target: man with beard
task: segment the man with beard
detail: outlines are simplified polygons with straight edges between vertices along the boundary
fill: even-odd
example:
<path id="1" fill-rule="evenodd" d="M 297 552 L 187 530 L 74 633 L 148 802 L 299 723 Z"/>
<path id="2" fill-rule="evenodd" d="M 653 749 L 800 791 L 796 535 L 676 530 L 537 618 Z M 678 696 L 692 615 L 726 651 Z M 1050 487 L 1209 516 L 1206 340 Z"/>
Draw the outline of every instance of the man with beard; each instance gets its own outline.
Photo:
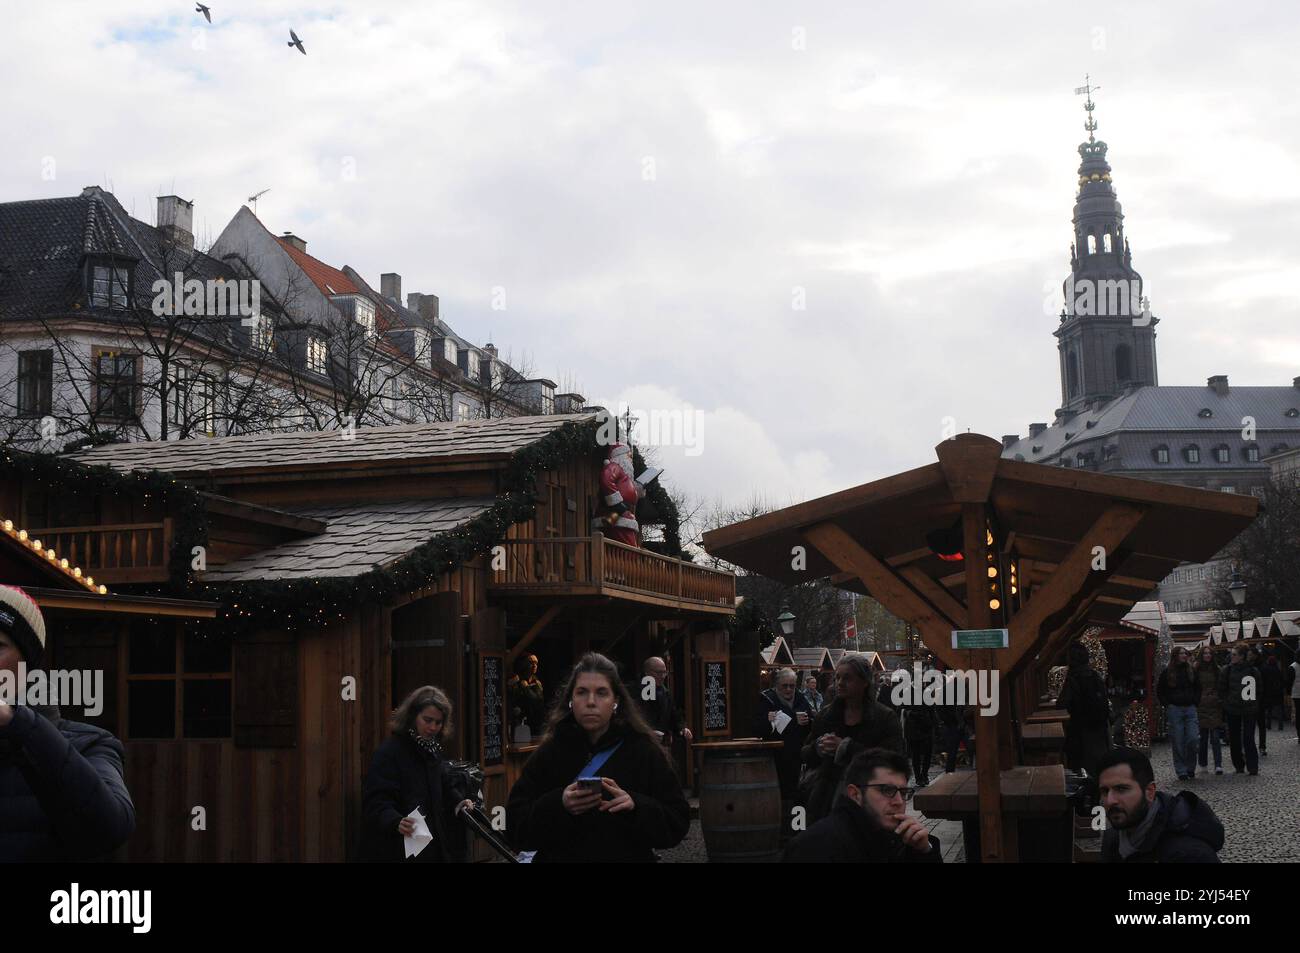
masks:
<path id="1" fill-rule="evenodd" d="M 787 863 L 942 863 L 939 839 L 928 834 L 922 820 L 907 814 L 907 802 L 914 791 L 908 787 L 909 767 L 906 757 L 890 749 L 872 748 L 857 754 L 845 771 L 843 793 L 839 795 L 830 814 L 814 824 L 791 842 L 782 858 Z"/>
<path id="2" fill-rule="evenodd" d="M 1224 844 L 1224 827 L 1211 808 L 1190 791 L 1182 791 L 1174 795 L 1157 791 L 1150 761 L 1139 751 L 1129 748 L 1116 748 L 1105 754 L 1100 761 L 1098 781 L 1101 805 L 1106 809 L 1107 827 L 1102 839 L 1101 858 L 1103 863 L 1220 863 L 1217 853 Z"/>

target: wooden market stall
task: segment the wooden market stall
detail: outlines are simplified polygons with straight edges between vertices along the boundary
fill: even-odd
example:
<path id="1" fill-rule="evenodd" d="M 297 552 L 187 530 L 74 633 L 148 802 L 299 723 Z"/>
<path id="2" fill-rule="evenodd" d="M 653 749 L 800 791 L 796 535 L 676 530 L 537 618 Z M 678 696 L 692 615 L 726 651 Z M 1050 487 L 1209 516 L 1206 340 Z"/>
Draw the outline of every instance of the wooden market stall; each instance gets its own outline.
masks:
<path id="1" fill-rule="evenodd" d="M 1059 765 L 1026 767 L 1021 756 L 1020 725 L 1038 705 L 1037 681 L 1020 677 L 1034 657 L 1054 657 L 1087 618 L 1116 622 L 1181 561 L 1203 561 L 1214 555 L 1254 518 L 1259 502 L 1254 498 L 1002 459 L 998 440 L 967 433 L 936 446 L 938 462 L 705 533 L 703 543 L 711 554 L 789 585 L 827 576 L 842 587 L 870 594 L 896 616 L 916 626 L 927 648 L 949 669 L 997 671 L 1001 697 L 997 716 L 976 717 L 977 773 L 974 792 L 936 791 L 953 811 L 978 808 L 980 856 L 987 861 L 1015 861 L 1021 854 L 1019 818 L 1065 811 L 1063 770 Z M 798 547 L 807 554 L 806 572 L 793 569 L 790 555 Z"/>
<path id="2" fill-rule="evenodd" d="M 536 654 L 548 704 L 577 656 L 590 649 L 609 653 L 632 680 L 649 654 L 668 660 L 674 698 L 698 738 L 727 736 L 731 729 L 726 621 L 735 611 L 734 575 L 605 537 L 599 530 L 603 452 L 592 415 L 558 415 L 360 429 L 353 432 L 285 433 L 97 447 L 68 460 L 7 456 L 0 463 L 0 513 L 38 534 L 115 591 L 99 600 L 136 612 L 129 624 L 54 627 L 50 642 L 55 655 L 112 665 L 119 691 L 101 723 L 122 737 L 139 823 L 125 853 L 132 860 L 338 861 L 351 857 L 359 841 L 362 780 L 396 703 L 415 686 L 433 683 L 446 689 L 455 708 L 448 754 L 481 762 L 485 770 L 488 808 L 504 805 L 510 784 L 535 745 L 515 742 L 508 685 L 515 659 Z M 201 838 L 189 825 L 192 805 L 206 806 L 207 830 Z M 0 583 L 19 580 L 0 559 Z M 61 595 L 58 613 L 80 611 Z"/>

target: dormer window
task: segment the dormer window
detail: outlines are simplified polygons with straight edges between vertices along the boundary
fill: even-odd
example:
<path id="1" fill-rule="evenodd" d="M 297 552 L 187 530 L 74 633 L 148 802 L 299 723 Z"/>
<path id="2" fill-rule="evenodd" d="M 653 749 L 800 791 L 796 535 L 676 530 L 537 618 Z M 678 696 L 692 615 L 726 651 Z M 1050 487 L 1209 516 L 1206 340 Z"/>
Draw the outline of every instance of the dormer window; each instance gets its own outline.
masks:
<path id="1" fill-rule="evenodd" d="M 457 346 L 455 340 L 450 338 L 445 338 L 443 343 L 444 347 L 444 352 L 443 356 L 446 361 L 452 364 L 457 364 Z"/>
<path id="2" fill-rule="evenodd" d="M 1154 448 L 1154 453 L 1155 461 L 1160 464 L 1167 464 L 1170 460 L 1170 452 L 1168 447 L 1164 445 Z"/>
<path id="3" fill-rule="evenodd" d="M 1220 445 L 1214 449 L 1214 454 L 1216 462 L 1225 464 L 1230 462 L 1230 449 L 1225 445 Z"/>
<path id="4" fill-rule="evenodd" d="M 1285 411 L 1285 416 L 1289 418 L 1295 418 L 1300 417 L 1300 409 L 1293 407 Z"/>
<path id="5" fill-rule="evenodd" d="M 541 389 L 541 415 L 550 415 L 555 413 L 555 407 L 554 388 L 545 385 Z"/>
<path id="6" fill-rule="evenodd" d="M 127 310 L 129 295 L 129 268 L 105 265 L 94 265 L 92 269 L 90 295 L 90 304 L 92 308 L 100 308 L 110 310 Z"/>
<path id="7" fill-rule="evenodd" d="M 1200 462 L 1200 454 L 1199 447 L 1195 445 L 1190 445 L 1184 448 L 1183 453 L 1186 462 L 1195 464 Z"/>
<path id="8" fill-rule="evenodd" d="M 250 318 L 250 343 L 253 348 L 264 353 L 272 351 L 274 345 L 273 328 L 273 322 L 267 315 L 259 313 Z"/>
<path id="9" fill-rule="evenodd" d="M 307 341 L 306 356 L 306 366 L 309 371 L 323 376 L 327 373 L 328 351 L 327 343 L 323 340 L 315 337 L 309 337 Z"/>
<path id="10" fill-rule="evenodd" d="M 1244 452 L 1246 461 L 1248 462 L 1254 463 L 1259 462 L 1259 448 L 1254 446 L 1245 448 Z"/>
<path id="11" fill-rule="evenodd" d="M 1202 408 L 1198 413 L 1198 417 L 1205 419 L 1211 418 L 1213 415 L 1213 411 L 1209 408 Z"/>
<path id="12" fill-rule="evenodd" d="M 364 298 L 356 297 L 353 316 L 355 321 L 364 329 L 368 337 L 375 335 L 376 325 L 375 307 L 372 302 Z"/>

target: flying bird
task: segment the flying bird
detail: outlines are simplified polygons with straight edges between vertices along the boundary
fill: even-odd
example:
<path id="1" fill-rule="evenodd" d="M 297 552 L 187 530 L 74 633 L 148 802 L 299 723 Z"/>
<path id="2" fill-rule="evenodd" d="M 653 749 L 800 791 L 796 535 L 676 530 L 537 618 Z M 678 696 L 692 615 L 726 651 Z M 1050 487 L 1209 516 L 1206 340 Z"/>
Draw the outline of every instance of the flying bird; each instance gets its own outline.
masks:
<path id="1" fill-rule="evenodd" d="M 291 47 L 295 47 L 304 55 L 306 55 L 304 47 L 301 40 L 297 36 L 295 32 L 291 29 L 290 34 L 291 40 L 287 45 Z"/>
<path id="2" fill-rule="evenodd" d="M 203 14 L 208 23 L 211 24 L 211 15 L 209 7 L 199 3 L 196 7 L 196 12 Z"/>

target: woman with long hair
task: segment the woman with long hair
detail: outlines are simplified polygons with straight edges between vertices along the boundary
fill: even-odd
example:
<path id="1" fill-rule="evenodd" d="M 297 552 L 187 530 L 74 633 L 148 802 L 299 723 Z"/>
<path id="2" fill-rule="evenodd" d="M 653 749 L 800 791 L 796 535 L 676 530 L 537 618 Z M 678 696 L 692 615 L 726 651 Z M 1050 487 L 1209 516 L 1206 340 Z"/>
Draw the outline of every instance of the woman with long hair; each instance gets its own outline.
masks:
<path id="1" fill-rule="evenodd" d="M 1087 645 L 1076 641 L 1067 650 L 1068 672 L 1057 704 L 1071 715 L 1065 726 L 1066 740 L 1066 764 L 1071 770 L 1086 769 L 1089 777 L 1096 779 L 1098 763 L 1111 747 L 1110 724 L 1110 705 L 1104 678 L 1091 667 Z"/>
<path id="2" fill-rule="evenodd" d="M 901 724 L 897 713 L 873 697 L 873 676 L 868 658 L 860 653 L 846 653 L 835 668 L 834 679 L 836 693 L 833 701 L 819 712 L 810 726 L 802 752 L 803 763 L 809 771 L 802 791 L 809 825 L 830 813 L 845 768 L 857 753 L 873 748 L 884 748 L 906 756 Z"/>
<path id="3" fill-rule="evenodd" d="M 1222 774 L 1222 751 L 1223 703 L 1218 690 L 1220 668 L 1215 661 L 1212 649 L 1207 645 L 1201 650 L 1199 658 L 1195 665 L 1195 677 L 1200 686 L 1200 695 L 1197 705 L 1197 717 L 1199 733 L 1199 750 L 1198 763 L 1201 768 L 1208 768 L 1208 749 L 1212 744 L 1215 774 Z"/>
<path id="4" fill-rule="evenodd" d="M 473 805 L 442 752 L 451 731 L 452 705 L 446 693 L 434 686 L 423 686 L 412 691 L 396 709 L 390 723 L 391 735 L 375 752 L 362 789 L 363 825 L 361 859 L 371 861 L 403 861 L 405 857 L 404 839 L 416 831 L 416 822 L 409 816 L 418 808 L 432 836 L 432 841 L 409 860 L 423 862 L 463 862 L 467 856 L 466 830 L 457 815 L 462 808 Z"/>
<path id="5" fill-rule="evenodd" d="M 535 862 L 647 862 L 655 860 L 654 849 L 678 845 L 689 828 L 689 807 L 665 753 L 625 687 L 613 662 L 599 653 L 587 653 L 577 662 L 551 711 L 544 737 L 509 794 L 506 835 L 517 850 L 536 851 Z"/>

